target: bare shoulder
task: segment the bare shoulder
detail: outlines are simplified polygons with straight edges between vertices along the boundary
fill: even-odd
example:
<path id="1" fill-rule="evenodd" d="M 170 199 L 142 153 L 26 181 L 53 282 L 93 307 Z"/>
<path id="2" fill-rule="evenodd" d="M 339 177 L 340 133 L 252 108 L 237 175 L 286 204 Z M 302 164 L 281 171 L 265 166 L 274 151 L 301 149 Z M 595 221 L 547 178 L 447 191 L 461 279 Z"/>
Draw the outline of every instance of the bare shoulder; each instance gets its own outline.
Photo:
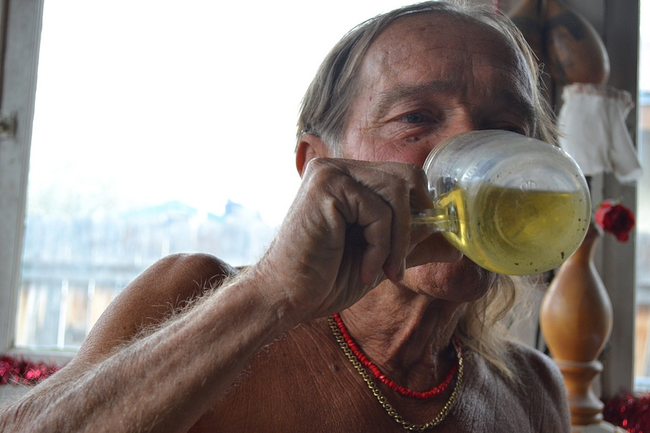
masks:
<path id="1" fill-rule="evenodd" d="M 82 361 L 90 363 L 99 362 L 111 353 L 114 348 L 130 340 L 144 329 L 158 324 L 166 320 L 173 312 L 194 299 L 204 294 L 206 290 L 212 290 L 220 286 L 224 280 L 237 274 L 237 269 L 209 254 L 174 254 L 157 261 L 129 284 L 114 300 L 96 323 L 81 348 L 74 361 Z"/>

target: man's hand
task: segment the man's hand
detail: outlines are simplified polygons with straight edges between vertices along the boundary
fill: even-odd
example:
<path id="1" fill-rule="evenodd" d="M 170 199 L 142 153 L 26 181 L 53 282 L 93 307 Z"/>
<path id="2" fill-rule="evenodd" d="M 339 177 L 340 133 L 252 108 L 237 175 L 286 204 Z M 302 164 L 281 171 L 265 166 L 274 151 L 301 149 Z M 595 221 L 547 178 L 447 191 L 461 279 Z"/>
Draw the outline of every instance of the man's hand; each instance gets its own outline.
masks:
<path id="1" fill-rule="evenodd" d="M 432 202 L 427 190 L 427 182 L 422 170 L 410 164 L 395 162 L 369 162 L 338 159 L 318 158 L 310 161 L 303 175 L 303 183 L 274 242 L 253 271 L 274 293 L 285 296 L 292 314 L 296 314 L 299 321 L 327 315 L 349 307 L 385 278 L 395 281 L 401 280 L 407 267 L 435 261 L 457 261 L 463 256 L 441 237 L 424 234 L 412 235 L 410 228 L 411 209 L 432 208 Z"/>

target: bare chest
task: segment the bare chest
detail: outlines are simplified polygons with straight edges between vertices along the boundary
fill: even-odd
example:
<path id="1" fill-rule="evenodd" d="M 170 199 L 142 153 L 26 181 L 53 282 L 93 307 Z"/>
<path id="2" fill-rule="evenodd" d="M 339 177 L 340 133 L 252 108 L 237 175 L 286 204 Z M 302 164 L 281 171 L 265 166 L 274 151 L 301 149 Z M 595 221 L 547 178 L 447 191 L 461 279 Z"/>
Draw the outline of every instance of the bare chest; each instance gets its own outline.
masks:
<path id="1" fill-rule="evenodd" d="M 249 367 L 214 409 L 204 415 L 191 431 L 195 433 L 230 432 L 312 432 L 316 433 L 351 432 L 365 433 L 388 432 L 406 432 L 396 415 L 413 424 L 424 424 L 436 418 L 449 397 L 450 392 L 427 402 L 394 395 L 382 388 L 388 401 L 398 413 L 389 415 L 358 373 L 354 370 L 330 335 L 317 331 L 304 334 L 291 335 L 261 351 Z M 506 431 L 528 432 L 532 430 L 511 416 L 517 402 L 504 405 L 503 416 L 494 413 L 499 408 L 481 401 L 485 395 L 461 388 L 458 400 L 444 420 L 430 432 L 483 432 Z M 490 409 L 490 416 L 474 411 L 476 407 Z"/>

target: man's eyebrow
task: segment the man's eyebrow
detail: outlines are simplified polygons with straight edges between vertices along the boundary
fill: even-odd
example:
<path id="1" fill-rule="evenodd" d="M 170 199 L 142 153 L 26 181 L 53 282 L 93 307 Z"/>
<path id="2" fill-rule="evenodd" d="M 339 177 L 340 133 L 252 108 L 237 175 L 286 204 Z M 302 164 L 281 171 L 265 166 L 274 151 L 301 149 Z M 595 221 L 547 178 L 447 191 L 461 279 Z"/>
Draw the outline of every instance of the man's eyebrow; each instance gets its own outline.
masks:
<path id="1" fill-rule="evenodd" d="M 377 102 L 370 112 L 371 117 L 378 119 L 383 117 L 389 110 L 392 106 L 401 101 L 432 93 L 443 93 L 450 90 L 451 84 L 445 81 L 434 81 L 426 84 L 412 85 L 401 85 L 383 91 L 379 93 Z"/>
<path id="2" fill-rule="evenodd" d="M 370 116 L 375 119 L 380 119 L 398 102 L 429 94 L 438 94 L 448 92 L 452 90 L 452 83 L 448 81 L 438 80 L 426 84 L 410 85 L 400 85 L 383 91 L 379 93 L 377 102 L 370 112 Z M 494 95 L 495 109 L 499 107 L 507 107 L 512 110 L 523 114 L 525 119 L 531 121 L 531 128 L 537 121 L 537 112 L 534 106 L 530 100 L 508 89 L 501 89 Z"/>

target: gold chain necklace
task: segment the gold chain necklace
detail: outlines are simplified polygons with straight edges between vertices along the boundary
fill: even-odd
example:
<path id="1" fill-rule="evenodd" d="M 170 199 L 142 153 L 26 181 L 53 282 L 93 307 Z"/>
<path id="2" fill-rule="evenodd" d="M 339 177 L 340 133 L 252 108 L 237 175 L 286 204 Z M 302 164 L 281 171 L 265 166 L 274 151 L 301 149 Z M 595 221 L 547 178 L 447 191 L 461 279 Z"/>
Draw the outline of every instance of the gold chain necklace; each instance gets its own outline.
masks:
<path id="1" fill-rule="evenodd" d="M 328 323 L 335 339 L 352 365 L 361 376 L 368 387 L 386 412 L 391 417 L 406 430 L 420 432 L 434 427 L 441 423 L 448 414 L 458 398 L 463 375 L 463 360 L 461 352 L 454 346 L 456 350 L 458 361 L 458 367 L 456 383 L 449 399 L 435 418 L 428 422 L 420 425 L 410 423 L 402 418 L 381 392 L 376 384 L 370 375 L 349 347 L 337 326 L 332 316 L 328 317 Z"/>

